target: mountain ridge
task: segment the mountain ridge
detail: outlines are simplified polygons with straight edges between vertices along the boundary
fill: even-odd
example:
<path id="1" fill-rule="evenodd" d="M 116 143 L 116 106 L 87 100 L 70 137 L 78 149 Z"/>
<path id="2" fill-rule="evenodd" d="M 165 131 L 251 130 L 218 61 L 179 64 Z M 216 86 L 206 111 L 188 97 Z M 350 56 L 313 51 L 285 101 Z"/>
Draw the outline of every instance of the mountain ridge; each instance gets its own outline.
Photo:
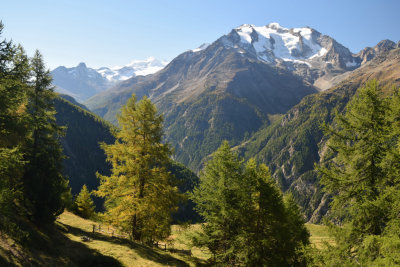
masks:
<path id="1" fill-rule="evenodd" d="M 85 63 L 81 62 L 75 67 L 68 68 L 63 66 L 60 66 L 51 71 L 53 78 L 53 84 L 56 88 L 56 91 L 63 94 L 69 95 L 75 98 L 80 102 L 83 102 L 92 96 L 105 90 L 121 82 L 133 77 L 149 75 L 158 71 L 164 67 L 167 63 L 166 61 L 160 61 L 153 57 L 150 57 L 144 60 L 134 60 L 124 66 L 109 67 L 93 68 L 88 67 Z"/>
<path id="2" fill-rule="evenodd" d="M 176 150 L 176 159 L 196 171 L 200 169 L 204 158 L 215 150 L 223 139 L 230 141 L 232 146 L 239 144 L 246 136 L 271 123 L 270 117 L 285 113 L 307 95 L 329 88 L 346 78 L 347 74 L 365 64 L 385 49 L 393 46 L 394 42 L 388 41 L 376 46 L 368 56 L 354 54 L 330 37 L 308 27 L 289 29 L 282 27 L 276 22 L 265 26 L 258 27 L 246 24 L 233 29 L 210 44 L 203 45 L 196 49 L 187 51 L 177 56 L 162 70 L 149 76 L 131 78 L 89 99 L 85 104 L 93 111 L 107 120 L 115 123 L 119 109 L 134 92 L 139 99 L 145 95 L 151 99 L 165 118 L 166 141 L 170 142 Z"/>

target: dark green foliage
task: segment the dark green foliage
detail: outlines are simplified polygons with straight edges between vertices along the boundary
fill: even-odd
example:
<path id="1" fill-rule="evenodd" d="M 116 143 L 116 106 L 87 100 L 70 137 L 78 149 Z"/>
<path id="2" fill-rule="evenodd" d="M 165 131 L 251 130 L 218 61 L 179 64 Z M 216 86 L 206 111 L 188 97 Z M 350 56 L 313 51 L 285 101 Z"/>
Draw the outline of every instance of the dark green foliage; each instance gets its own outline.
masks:
<path id="1" fill-rule="evenodd" d="M 28 92 L 28 101 L 27 109 L 29 116 L 29 138 L 24 146 L 24 160 L 30 163 L 25 166 L 23 178 L 24 201 L 36 222 L 51 222 L 64 210 L 66 198 L 69 192 L 68 182 L 64 178 L 62 172 L 62 163 L 63 157 L 62 150 L 59 139 L 63 133 L 62 128 L 56 125 L 55 118 L 55 112 L 53 101 L 55 94 L 51 86 L 51 77 L 49 73 L 45 68 L 41 54 L 37 50 L 31 62 L 32 68 L 32 80 Z"/>
<path id="2" fill-rule="evenodd" d="M 301 207 L 307 219 L 313 222 L 318 222 L 328 209 L 329 196 L 323 192 L 318 182 L 320 177 L 314 170 L 313 163 L 319 163 L 321 157 L 329 157 L 329 152 L 326 148 L 326 138 L 321 127 L 322 123 L 331 124 L 336 113 L 342 113 L 346 105 L 352 98 L 360 86 L 367 80 L 378 76 L 386 90 L 392 83 L 399 84 L 398 76 L 400 49 L 396 49 L 386 53 L 382 53 L 365 66 L 349 74 L 348 78 L 331 89 L 304 97 L 300 103 L 292 108 L 283 116 L 271 125 L 263 127 L 252 136 L 249 140 L 238 147 L 240 154 L 246 158 L 255 157 L 258 162 L 267 164 L 271 171 L 272 176 L 276 179 L 284 192 L 290 192 Z"/>
<path id="3" fill-rule="evenodd" d="M 320 160 L 319 151 L 324 144 L 321 124 L 331 122 L 335 115 L 335 110 L 342 111 L 346 104 L 356 91 L 358 84 L 344 84 L 335 90 L 307 96 L 287 113 L 271 125 L 263 128 L 254 134 L 250 140 L 243 145 L 239 147 L 239 152 L 246 158 L 255 157 L 258 161 L 268 165 L 275 180 L 277 180 L 280 187 L 284 192 L 290 192 L 296 201 L 301 207 L 307 218 L 311 219 L 315 211 L 320 203 L 322 191 L 317 182 L 319 177 L 314 170 L 314 163 Z M 318 220 L 318 216 L 312 219 Z"/>
<path id="4" fill-rule="evenodd" d="M 196 208 L 205 221 L 203 232 L 195 235 L 193 239 L 194 245 L 207 247 L 214 255 L 215 261 L 233 265 L 258 266 L 299 266 L 303 264 L 302 258 L 298 251 L 302 246 L 308 244 L 309 235 L 299 210 L 293 199 L 289 197 L 284 201 L 281 193 L 270 176 L 268 168 L 264 165 L 257 166 L 252 158 L 245 166 L 242 160 L 235 154 L 231 152 L 228 142 L 224 142 L 220 148 L 215 152 L 212 159 L 208 161 L 200 178 L 200 185 L 193 191 L 192 199 L 197 204 Z"/>
<path id="5" fill-rule="evenodd" d="M 199 179 L 196 174 L 182 164 L 174 161 L 171 161 L 168 168 L 167 168 L 175 178 L 175 183 L 177 184 L 179 192 L 184 195 L 187 196 L 188 193 L 192 192 L 194 188 L 198 185 Z M 195 223 L 201 221 L 201 217 L 199 215 L 195 210 L 195 205 L 192 200 L 186 197 L 179 205 L 178 211 L 172 216 L 175 223 L 186 222 Z"/>
<path id="6" fill-rule="evenodd" d="M 106 174 L 110 174 L 110 165 L 106 161 L 106 157 L 103 150 L 100 147 L 99 143 L 103 142 L 108 144 L 113 143 L 115 139 L 112 133 L 115 129 L 112 125 L 106 122 L 97 116 L 79 107 L 60 97 L 54 98 L 54 104 L 57 112 L 56 116 L 57 124 L 66 126 L 65 136 L 60 140 L 66 157 L 64 160 L 64 174 L 69 180 L 73 195 L 77 195 L 85 183 L 90 191 L 98 188 L 99 182 L 95 174 L 97 171 Z M 102 202 L 96 197 L 95 202 L 98 210 L 102 210 Z"/>
<path id="7" fill-rule="evenodd" d="M 318 168 L 322 175 L 321 182 L 324 186 L 324 190 L 333 195 L 331 218 L 340 226 L 331 225 L 331 232 L 335 238 L 336 246 L 329 246 L 323 256 L 324 264 L 358 265 L 368 266 L 377 265 L 392 266 L 400 264 L 400 253 L 398 249 L 400 242 L 398 231 L 400 227 L 399 211 L 400 181 L 397 175 L 399 170 L 398 160 L 399 154 L 398 108 L 399 95 L 395 94 L 392 98 L 384 98 L 377 81 L 373 80 L 358 90 L 358 94 L 349 102 L 344 115 L 338 115 L 333 127 L 325 127 L 330 136 L 328 146 L 335 154 L 334 158 Z"/>
<path id="8" fill-rule="evenodd" d="M 26 91 L 28 87 L 27 83 L 29 76 L 29 63 L 24 51 L 21 46 L 17 46 L 10 42 L 2 39 L 0 42 L 0 230 L 10 234 L 17 235 L 21 234 L 18 227 L 14 222 L 15 217 L 24 212 L 21 202 L 22 193 L 20 186 L 23 167 L 25 163 L 21 149 L 24 144 L 28 133 L 26 126 L 27 115 L 25 111 L 27 102 Z M 4 25 L 0 22 L 0 36 L 1 36 Z"/>
<path id="9" fill-rule="evenodd" d="M 89 109 L 84 105 L 78 102 L 72 97 L 68 95 L 63 94 L 59 94 L 60 97 L 66 100 L 72 104 L 77 106 L 89 112 Z"/>

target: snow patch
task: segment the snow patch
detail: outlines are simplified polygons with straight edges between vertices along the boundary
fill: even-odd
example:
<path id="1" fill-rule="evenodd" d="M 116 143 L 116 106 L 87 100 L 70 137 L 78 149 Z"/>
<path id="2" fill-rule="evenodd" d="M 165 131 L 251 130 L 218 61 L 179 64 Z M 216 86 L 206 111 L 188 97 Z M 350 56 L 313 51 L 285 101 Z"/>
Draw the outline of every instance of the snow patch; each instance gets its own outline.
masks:
<path id="1" fill-rule="evenodd" d="M 193 52 L 198 52 L 206 49 L 210 44 L 208 43 L 203 43 L 202 45 L 195 49 L 191 50 Z"/>
<path id="2" fill-rule="evenodd" d="M 358 63 L 354 61 L 354 59 L 351 60 L 353 61 L 349 61 L 345 63 L 346 67 L 349 68 L 355 67 L 358 66 Z"/>
<path id="3" fill-rule="evenodd" d="M 318 57 L 324 56 L 327 52 L 328 51 L 324 48 L 322 48 L 319 52 L 310 57 L 309 59 L 312 59 Z"/>
<path id="4" fill-rule="evenodd" d="M 98 73 L 111 82 L 121 81 L 126 80 L 135 76 L 139 76 L 139 75 L 143 76 L 147 75 L 152 74 L 159 71 L 165 67 L 169 63 L 166 61 L 161 61 L 153 57 L 148 58 L 143 60 L 134 60 L 124 66 L 116 66 L 111 68 L 103 67 L 96 70 Z"/>
<path id="5" fill-rule="evenodd" d="M 300 64 L 304 64 L 311 68 L 312 66 L 311 64 L 305 61 L 300 60 L 284 59 L 284 61 L 292 62 L 295 63 Z"/>
<path id="6" fill-rule="evenodd" d="M 252 42 L 251 34 L 253 30 L 253 26 L 251 25 L 243 25 L 237 29 L 237 33 L 239 34 L 241 41 L 241 42 L 247 44 L 245 43 L 251 44 Z"/>

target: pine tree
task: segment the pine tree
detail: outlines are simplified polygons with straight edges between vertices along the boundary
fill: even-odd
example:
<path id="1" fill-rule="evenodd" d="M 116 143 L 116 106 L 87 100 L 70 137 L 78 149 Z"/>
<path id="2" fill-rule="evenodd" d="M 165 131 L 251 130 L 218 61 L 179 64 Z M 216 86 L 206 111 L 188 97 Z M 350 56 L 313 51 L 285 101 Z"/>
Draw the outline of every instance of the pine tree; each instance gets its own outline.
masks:
<path id="1" fill-rule="evenodd" d="M 252 158 L 244 165 L 242 160 L 234 153 L 230 149 L 228 142 L 224 142 L 207 163 L 204 171 L 200 177 L 200 184 L 194 191 L 191 198 L 197 204 L 196 208 L 206 222 L 203 226 L 203 232 L 195 234 L 193 238 L 193 245 L 207 247 L 214 255 L 215 261 L 234 265 L 257 266 L 284 266 L 299 265 L 303 264 L 297 251 L 302 245 L 308 244 L 309 235 L 299 210 L 293 202 L 284 203 L 282 195 L 275 183 L 270 176 L 267 166 L 263 165 L 258 166 Z"/>
<path id="2" fill-rule="evenodd" d="M 29 101 L 27 107 L 29 115 L 30 138 L 25 147 L 25 160 L 28 162 L 24 171 L 24 176 L 23 180 L 25 204 L 31 212 L 36 222 L 51 222 L 62 212 L 65 206 L 65 198 L 69 192 L 68 183 L 64 178 L 62 172 L 62 163 L 63 157 L 62 150 L 59 139 L 63 132 L 62 128 L 57 125 L 55 119 L 55 110 L 53 105 L 53 101 L 55 94 L 51 85 L 52 78 L 48 70 L 46 70 L 43 61 L 42 56 L 37 50 L 31 61 L 32 71 L 31 85 L 28 94 Z"/>
<path id="3" fill-rule="evenodd" d="M 92 218 L 95 213 L 95 208 L 93 200 L 91 198 L 91 194 L 87 188 L 84 184 L 80 192 L 76 198 L 74 204 L 74 209 L 76 213 L 80 216 L 84 218 Z"/>
<path id="4" fill-rule="evenodd" d="M 140 240 L 144 242 L 150 242 L 162 239 L 170 235 L 171 213 L 177 210 L 177 203 L 178 197 L 177 188 L 172 185 L 172 177 L 166 169 L 171 151 L 167 144 L 162 144 L 162 125 L 163 119 L 161 115 L 157 115 L 157 109 L 146 96 L 136 104 L 136 98 L 134 94 L 122 109 L 122 114 L 117 118 L 122 129 L 116 135 L 116 143 L 109 145 L 103 144 L 102 148 L 106 151 L 107 159 L 112 165 L 112 173 L 109 177 L 100 175 L 101 183 L 97 192 L 98 196 L 105 197 L 105 204 L 108 216 L 116 225 L 129 232 L 134 240 Z"/>

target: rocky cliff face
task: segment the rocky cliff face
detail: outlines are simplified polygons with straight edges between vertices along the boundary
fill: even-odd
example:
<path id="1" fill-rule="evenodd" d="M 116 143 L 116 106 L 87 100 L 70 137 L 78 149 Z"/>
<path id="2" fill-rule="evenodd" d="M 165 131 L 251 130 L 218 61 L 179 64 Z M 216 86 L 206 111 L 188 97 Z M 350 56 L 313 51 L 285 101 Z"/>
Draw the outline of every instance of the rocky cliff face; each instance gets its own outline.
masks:
<path id="1" fill-rule="evenodd" d="M 397 44 L 392 41 L 388 40 L 383 40 L 380 42 L 375 46 L 371 48 L 372 47 L 367 47 L 360 51 L 356 56 L 359 60 L 361 63 L 361 65 L 363 65 L 372 59 L 378 54 L 389 51 L 396 48 Z"/>

